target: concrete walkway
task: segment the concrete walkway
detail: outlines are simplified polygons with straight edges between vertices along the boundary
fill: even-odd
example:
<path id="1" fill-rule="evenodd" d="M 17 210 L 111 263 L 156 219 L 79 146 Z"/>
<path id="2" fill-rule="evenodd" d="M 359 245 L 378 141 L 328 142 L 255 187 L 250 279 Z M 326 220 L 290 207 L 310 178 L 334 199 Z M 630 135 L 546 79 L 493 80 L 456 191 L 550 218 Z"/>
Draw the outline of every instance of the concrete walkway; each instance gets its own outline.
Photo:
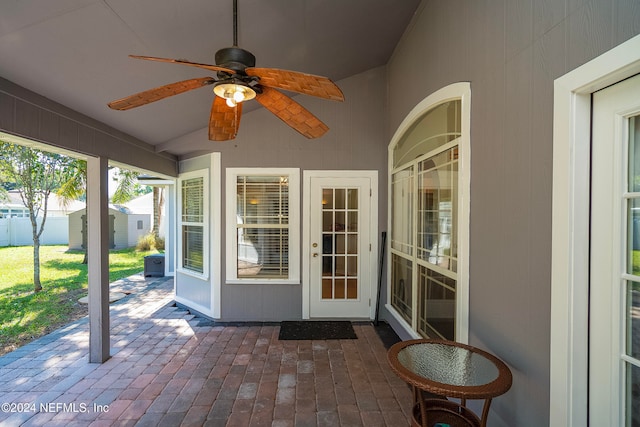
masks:
<path id="1" fill-rule="evenodd" d="M 111 358 L 103 364 L 88 364 L 88 319 L 84 318 L 0 358 L 0 426 L 271 426 L 408 426 L 412 396 L 409 388 L 390 371 L 386 359 L 386 350 L 371 324 L 355 324 L 358 340 L 294 341 L 278 341 L 279 325 L 235 326 L 217 326 L 176 307 L 173 301 L 173 278 L 144 278 L 140 275 L 113 283 L 111 289 L 132 294 L 111 305 Z"/>

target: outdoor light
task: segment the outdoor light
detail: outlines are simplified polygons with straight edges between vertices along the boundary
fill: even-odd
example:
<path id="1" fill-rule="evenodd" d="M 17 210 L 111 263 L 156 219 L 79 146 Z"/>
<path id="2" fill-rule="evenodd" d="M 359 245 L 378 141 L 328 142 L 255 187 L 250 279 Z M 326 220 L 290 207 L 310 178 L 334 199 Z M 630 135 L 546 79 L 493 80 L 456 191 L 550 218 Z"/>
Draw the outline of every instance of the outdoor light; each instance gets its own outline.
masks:
<path id="1" fill-rule="evenodd" d="M 233 83 L 225 83 L 214 86 L 213 90 L 216 95 L 226 100 L 227 105 L 230 107 L 235 107 L 238 103 L 255 98 L 256 92 L 250 87 Z"/>

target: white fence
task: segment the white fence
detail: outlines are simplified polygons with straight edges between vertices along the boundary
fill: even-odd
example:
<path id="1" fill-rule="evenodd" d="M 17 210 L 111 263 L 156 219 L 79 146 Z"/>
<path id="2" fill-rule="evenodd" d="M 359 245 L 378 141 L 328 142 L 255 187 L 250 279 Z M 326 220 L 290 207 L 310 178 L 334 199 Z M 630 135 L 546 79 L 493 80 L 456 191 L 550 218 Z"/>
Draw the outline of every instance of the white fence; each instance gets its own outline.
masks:
<path id="1" fill-rule="evenodd" d="M 0 218 L 0 246 L 18 246 L 33 245 L 31 223 L 29 218 Z M 69 223 L 67 215 L 60 217 L 48 217 L 45 224 L 45 228 L 40 238 L 40 244 L 68 244 L 69 232 Z M 41 225 L 41 219 L 39 219 L 37 224 Z"/>

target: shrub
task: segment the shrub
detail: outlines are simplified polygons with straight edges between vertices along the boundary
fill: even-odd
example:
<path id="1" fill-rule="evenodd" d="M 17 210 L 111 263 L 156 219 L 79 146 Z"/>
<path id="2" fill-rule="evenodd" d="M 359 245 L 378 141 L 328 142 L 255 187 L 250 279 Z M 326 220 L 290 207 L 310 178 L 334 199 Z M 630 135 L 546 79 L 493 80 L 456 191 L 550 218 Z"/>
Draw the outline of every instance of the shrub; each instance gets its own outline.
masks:
<path id="1" fill-rule="evenodd" d="M 165 244 L 164 239 L 152 233 L 148 233 L 148 234 L 141 236 L 138 240 L 136 247 L 136 251 L 145 251 L 154 250 L 154 249 L 159 251 L 164 250 Z"/>
<path id="2" fill-rule="evenodd" d="M 165 247 L 165 239 L 159 236 L 155 236 L 155 249 L 159 251 L 164 251 Z"/>

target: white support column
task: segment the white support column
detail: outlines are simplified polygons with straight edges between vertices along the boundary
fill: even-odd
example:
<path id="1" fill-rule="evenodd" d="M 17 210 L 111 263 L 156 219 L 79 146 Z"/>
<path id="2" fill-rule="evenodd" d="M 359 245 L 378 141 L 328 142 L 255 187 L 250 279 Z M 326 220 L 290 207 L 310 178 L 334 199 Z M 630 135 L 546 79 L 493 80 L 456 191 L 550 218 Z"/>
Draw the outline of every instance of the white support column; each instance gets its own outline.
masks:
<path id="1" fill-rule="evenodd" d="M 102 157 L 98 158 L 88 158 L 87 163 L 87 236 L 88 270 L 88 288 L 90 336 L 89 363 L 104 363 L 110 356 L 109 286 L 109 247 L 108 188 L 108 163 L 107 158 Z"/>

